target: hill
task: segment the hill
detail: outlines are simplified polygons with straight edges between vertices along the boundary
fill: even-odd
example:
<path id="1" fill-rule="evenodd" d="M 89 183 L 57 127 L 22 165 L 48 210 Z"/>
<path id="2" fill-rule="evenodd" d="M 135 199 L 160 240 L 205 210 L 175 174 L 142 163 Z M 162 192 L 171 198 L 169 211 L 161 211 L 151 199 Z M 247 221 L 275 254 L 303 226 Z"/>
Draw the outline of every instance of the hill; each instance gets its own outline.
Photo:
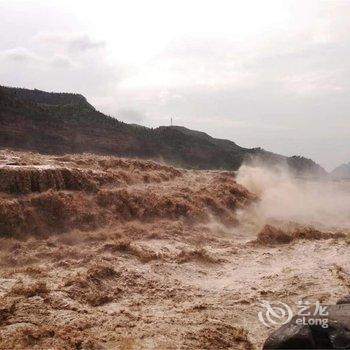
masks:
<path id="1" fill-rule="evenodd" d="M 346 164 L 343 164 L 334 169 L 330 174 L 332 178 L 339 179 L 350 179 L 350 162 Z"/>
<path id="2" fill-rule="evenodd" d="M 232 141 L 213 138 L 205 133 L 178 126 L 164 126 L 153 129 L 125 123 L 97 111 L 82 95 L 67 93 L 56 93 L 18 88 L 0 87 L 0 147 L 35 151 L 46 154 L 57 154 L 89 152 L 104 155 L 113 155 L 148 159 L 163 160 L 179 167 L 201 169 L 216 169 L 237 170 L 244 161 L 249 159 L 258 158 L 266 164 L 285 164 L 298 175 L 306 171 L 314 175 L 321 176 L 326 174 L 325 170 L 311 160 L 297 156 L 289 158 L 257 148 L 250 149 L 241 147 Z"/>

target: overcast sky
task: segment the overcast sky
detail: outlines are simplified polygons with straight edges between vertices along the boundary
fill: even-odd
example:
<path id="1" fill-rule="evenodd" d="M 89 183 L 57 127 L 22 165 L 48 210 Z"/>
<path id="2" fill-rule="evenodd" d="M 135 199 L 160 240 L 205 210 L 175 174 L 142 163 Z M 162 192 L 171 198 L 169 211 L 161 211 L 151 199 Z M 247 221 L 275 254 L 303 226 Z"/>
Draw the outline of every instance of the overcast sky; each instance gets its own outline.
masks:
<path id="1" fill-rule="evenodd" d="M 219 0 L 126 0 L 122 1 L 54 0 L 0 0 L 0 84 L 54 91 L 75 92 L 83 94 L 98 109 L 121 120 L 153 127 L 170 124 L 170 117 L 174 117 L 174 124 L 204 131 L 216 137 L 228 138 L 245 147 L 260 147 L 286 155 L 300 154 L 313 159 L 329 170 L 342 163 L 350 161 L 350 1 L 266 0 L 249 1 Z"/>

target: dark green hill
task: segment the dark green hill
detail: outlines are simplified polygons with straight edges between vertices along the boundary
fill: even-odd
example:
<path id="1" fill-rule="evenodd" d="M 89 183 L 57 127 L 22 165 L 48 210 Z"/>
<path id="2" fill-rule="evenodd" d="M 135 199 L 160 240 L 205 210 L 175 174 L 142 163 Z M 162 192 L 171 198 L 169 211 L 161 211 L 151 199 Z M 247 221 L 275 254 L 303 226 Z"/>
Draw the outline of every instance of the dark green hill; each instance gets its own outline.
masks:
<path id="1" fill-rule="evenodd" d="M 123 123 L 98 111 L 88 103 L 84 96 L 77 94 L 48 92 L 18 88 L 0 87 L 0 147 L 29 150 L 56 154 L 90 152 L 100 154 L 106 154 L 162 160 L 181 167 L 203 169 L 218 169 L 237 170 L 244 160 L 257 157 L 267 164 L 284 163 L 299 174 L 305 170 L 317 176 L 327 174 L 324 170 L 312 161 L 302 157 L 286 157 L 265 151 L 259 148 L 253 149 L 242 148 L 232 141 L 213 138 L 205 133 L 178 126 L 164 126 L 154 129 Z"/>

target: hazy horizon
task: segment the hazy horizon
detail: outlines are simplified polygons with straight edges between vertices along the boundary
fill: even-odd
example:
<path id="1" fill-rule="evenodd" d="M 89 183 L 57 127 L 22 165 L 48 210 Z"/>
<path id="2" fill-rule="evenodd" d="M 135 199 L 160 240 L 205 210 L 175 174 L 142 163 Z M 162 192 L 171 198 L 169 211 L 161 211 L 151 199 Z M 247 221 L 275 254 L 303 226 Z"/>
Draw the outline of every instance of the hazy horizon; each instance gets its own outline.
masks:
<path id="1" fill-rule="evenodd" d="M 0 84 L 51 91 L 81 93 L 99 110 L 126 122 L 140 124 L 150 127 L 169 124 L 172 116 L 174 124 L 205 132 L 214 137 L 229 139 L 243 147 L 259 147 L 288 156 L 301 155 L 312 159 L 329 170 L 350 161 L 350 122 L 347 114 L 350 107 L 350 64 L 346 58 L 350 48 L 350 2 L 344 1 L 209 1 L 135 1 L 70 1 L 16 0 L 8 1 L 0 0 Z"/>

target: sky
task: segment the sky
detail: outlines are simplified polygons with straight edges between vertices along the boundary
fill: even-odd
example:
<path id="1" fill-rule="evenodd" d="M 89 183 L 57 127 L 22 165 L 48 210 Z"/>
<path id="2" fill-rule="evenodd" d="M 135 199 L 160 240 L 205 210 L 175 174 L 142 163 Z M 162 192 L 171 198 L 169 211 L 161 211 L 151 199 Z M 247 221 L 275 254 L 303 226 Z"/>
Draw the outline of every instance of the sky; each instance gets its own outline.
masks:
<path id="1" fill-rule="evenodd" d="M 311 158 L 329 170 L 350 159 L 350 1 L 276 0 L 237 1 L 233 0 L 113 0 L 86 1 L 80 0 L 0 0 L 0 84 L 53 91 L 81 93 L 100 111 L 124 121 L 152 127 L 169 124 L 172 116 L 174 124 L 206 132 L 215 137 L 229 139 L 244 147 L 259 147 L 288 156 L 301 155 Z"/>

